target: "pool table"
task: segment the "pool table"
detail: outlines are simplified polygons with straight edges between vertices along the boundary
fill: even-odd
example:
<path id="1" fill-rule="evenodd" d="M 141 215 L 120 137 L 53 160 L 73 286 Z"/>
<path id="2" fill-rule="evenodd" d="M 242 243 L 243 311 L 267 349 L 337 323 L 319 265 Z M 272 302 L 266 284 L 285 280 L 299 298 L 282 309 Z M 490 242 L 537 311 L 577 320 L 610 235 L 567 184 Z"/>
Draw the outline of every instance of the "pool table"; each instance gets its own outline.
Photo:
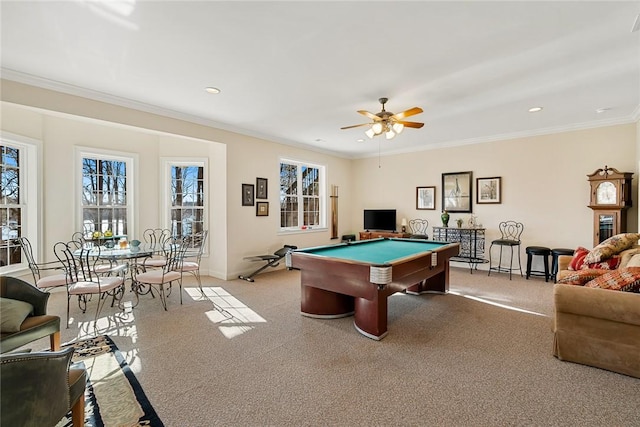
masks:
<path id="1" fill-rule="evenodd" d="M 446 243 L 415 239 L 382 238 L 302 249 L 291 251 L 287 257 L 287 267 L 301 270 L 301 315 L 317 318 L 339 318 L 355 314 L 354 325 L 359 332 L 372 339 L 380 340 L 387 335 L 387 297 L 401 291 L 411 294 L 420 294 L 426 292 L 447 293 L 449 285 L 449 259 L 459 253 L 459 243 Z"/>

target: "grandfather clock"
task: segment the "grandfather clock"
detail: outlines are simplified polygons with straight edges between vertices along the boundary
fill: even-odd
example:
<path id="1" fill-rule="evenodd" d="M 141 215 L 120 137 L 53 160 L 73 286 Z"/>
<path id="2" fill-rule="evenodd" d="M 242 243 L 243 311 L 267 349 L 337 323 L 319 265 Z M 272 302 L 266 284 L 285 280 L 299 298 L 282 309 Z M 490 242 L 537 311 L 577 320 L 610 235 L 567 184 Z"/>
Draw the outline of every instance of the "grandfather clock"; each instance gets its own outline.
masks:
<path id="1" fill-rule="evenodd" d="M 596 170 L 593 174 L 587 175 L 591 190 L 590 202 L 589 206 L 594 212 L 594 246 L 614 235 L 626 232 L 626 210 L 632 206 L 631 188 L 631 184 L 633 173 L 623 173 L 613 168 L 605 167 L 606 168 Z"/>

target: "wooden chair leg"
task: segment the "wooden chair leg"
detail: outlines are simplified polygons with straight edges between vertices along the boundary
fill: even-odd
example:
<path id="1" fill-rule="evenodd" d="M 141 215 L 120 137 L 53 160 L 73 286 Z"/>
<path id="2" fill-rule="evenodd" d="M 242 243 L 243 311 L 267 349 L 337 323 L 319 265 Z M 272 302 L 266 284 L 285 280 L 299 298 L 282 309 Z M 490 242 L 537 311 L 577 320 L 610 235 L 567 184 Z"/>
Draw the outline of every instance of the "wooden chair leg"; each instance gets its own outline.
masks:
<path id="1" fill-rule="evenodd" d="M 51 351 L 59 351 L 61 348 L 61 335 L 60 331 L 58 331 L 50 335 L 50 343 Z"/>
<path id="2" fill-rule="evenodd" d="M 85 411 L 84 409 L 85 405 L 85 400 L 83 393 L 72 407 L 72 423 L 73 427 L 84 427 Z"/>

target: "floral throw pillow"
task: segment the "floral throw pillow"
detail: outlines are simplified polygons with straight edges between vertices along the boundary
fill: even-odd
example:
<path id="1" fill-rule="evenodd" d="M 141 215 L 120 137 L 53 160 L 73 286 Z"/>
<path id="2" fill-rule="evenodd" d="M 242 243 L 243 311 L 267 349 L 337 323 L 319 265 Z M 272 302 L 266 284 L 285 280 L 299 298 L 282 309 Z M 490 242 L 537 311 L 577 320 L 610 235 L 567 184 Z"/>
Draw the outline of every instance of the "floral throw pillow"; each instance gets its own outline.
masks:
<path id="1" fill-rule="evenodd" d="M 585 259 L 589 253 L 589 250 L 583 247 L 578 247 L 575 251 L 572 259 L 568 268 L 570 270 L 576 271 L 580 270 L 591 269 L 597 269 L 612 270 L 618 267 L 620 263 L 620 257 L 616 255 L 598 262 L 589 264 L 585 263 Z"/>
<path id="2" fill-rule="evenodd" d="M 582 286 L 591 281 L 609 272 L 609 270 L 597 269 L 583 269 L 583 270 L 567 272 L 558 282 L 563 284 L 574 285 Z"/>
<path id="3" fill-rule="evenodd" d="M 637 233 L 624 233 L 613 236 L 599 244 L 591 251 L 587 254 L 584 260 L 586 264 L 598 263 L 622 251 L 631 247 L 636 244 L 640 235 Z"/>
<path id="4" fill-rule="evenodd" d="M 640 267 L 627 267 L 625 268 L 620 268 L 616 270 L 610 271 L 588 282 L 584 287 L 595 288 L 640 293 Z"/>

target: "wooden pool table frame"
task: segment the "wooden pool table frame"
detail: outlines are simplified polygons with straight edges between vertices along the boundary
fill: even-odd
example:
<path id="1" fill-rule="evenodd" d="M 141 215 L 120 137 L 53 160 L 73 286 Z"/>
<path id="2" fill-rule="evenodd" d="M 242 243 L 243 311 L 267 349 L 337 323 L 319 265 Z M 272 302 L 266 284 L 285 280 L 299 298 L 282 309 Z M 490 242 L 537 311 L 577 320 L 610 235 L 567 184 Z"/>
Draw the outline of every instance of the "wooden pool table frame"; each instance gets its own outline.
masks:
<path id="1" fill-rule="evenodd" d="M 339 318 L 355 314 L 354 324 L 357 330 L 369 338 L 380 340 L 387 335 L 387 297 L 397 292 L 405 292 L 411 294 L 419 294 L 427 292 L 447 293 L 449 286 L 449 270 L 450 258 L 459 254 L 459 243 L 448 243 L 421 241 L 427 243 L 436 243 L 441 246 L 433 251 L 427 251 L 390 262 L 392 273 L 391 283 L 380 285 L 370 282 L 371 263 L 317 255 L 303 250 L 291 252 L 287 266 L 301 270 L 301 315 L 317 318 Z M 376 240 L 370 240 L 343 244 L 348 245 L 366 244 Z M 437 253 L 435 265 L 431 265 L 433 253 Z"/>

